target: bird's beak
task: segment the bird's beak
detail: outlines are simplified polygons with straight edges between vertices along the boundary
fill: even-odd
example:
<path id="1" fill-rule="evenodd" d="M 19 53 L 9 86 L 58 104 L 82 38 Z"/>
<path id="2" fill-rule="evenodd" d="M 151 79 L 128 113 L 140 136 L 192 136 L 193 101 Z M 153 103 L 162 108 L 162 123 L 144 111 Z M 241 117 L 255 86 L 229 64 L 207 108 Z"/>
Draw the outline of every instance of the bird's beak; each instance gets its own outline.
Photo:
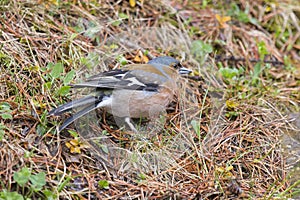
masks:
<path id="1" fill-rule="evenodd" d="M 192 70 L 189 69 L 184 67 L 180 67 L 182 68 L 179 68 L 179 74 L 183 75 L 192 73 Z"/>

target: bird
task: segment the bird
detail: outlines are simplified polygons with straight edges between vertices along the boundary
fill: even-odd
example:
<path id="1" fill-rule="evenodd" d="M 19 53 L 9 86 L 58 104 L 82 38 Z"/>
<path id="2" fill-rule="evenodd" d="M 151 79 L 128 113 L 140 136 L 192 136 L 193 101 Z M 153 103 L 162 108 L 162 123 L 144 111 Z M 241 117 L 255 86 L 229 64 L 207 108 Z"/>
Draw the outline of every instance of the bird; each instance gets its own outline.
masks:
<path id="1" fill-rule="evenodd" d="M 161 56 L 152 59 L 145 64 L 129 64 L 124 66 L 120 69 L 116 69 L 103 72 L 90 77 L 85 82 L 74 84 L 70 84 L 71 88 L 77 89 L 84 88 L 88 88 L 92 89 L 91 94 L 81 98 L 69 102 L 51 110 L 47 115 L 58 116 L 77 108 L 83 108 L 65 120 L 58 130 L 60 132 L 76 120 L 90 112 L 101 107 L 113 115 L 124 119 L 124 120 L 133 132 L 137 133 L 138 132 L 131 122 L 131 118 L 146 118 L 158 116 L 171 102 L 174 98 L 178 89 L 176 83 L 181 75 L 186 75 L 192 72 L 190 69 L 183 67 L 181 63 L 173 57 L 167 56 Z"/>

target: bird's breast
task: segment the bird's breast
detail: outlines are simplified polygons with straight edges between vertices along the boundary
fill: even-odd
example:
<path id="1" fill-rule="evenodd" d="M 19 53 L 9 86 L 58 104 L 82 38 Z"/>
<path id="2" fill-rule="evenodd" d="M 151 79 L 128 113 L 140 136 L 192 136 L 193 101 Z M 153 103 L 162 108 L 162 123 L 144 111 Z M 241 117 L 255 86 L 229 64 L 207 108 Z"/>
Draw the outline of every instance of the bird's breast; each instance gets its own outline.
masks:
<path id="1" fill-rule="evenodd" d="M 107 111 L 114 115 L 114 116 L 123 117 L 137 118 L 144 117 L 150 117 L 150 118 L 158 116 L 160 113 L 165 111 L 167 105 L 173 100 L 174 94 L 169 88 L 162 88 L 157 92 L 147 91 L 125 90 L 114 90 L 111 97 L 112 98 L 112 102 L 110 106 L 106 106 Z"/>

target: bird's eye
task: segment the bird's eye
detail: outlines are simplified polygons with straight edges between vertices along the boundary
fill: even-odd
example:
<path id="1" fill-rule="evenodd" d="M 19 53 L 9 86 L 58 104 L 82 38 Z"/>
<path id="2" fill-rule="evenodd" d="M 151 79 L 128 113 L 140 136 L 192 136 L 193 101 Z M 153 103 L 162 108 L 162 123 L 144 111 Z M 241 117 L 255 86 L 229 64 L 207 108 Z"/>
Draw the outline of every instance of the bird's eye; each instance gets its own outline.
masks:
<path id="1" fill-rule="evenodd" d="M 173 62 L 175 63 L 171 63 L 171 67 L 175 68 L 176 69 L 180 69 L 182 66 L 180 62 Z"/>

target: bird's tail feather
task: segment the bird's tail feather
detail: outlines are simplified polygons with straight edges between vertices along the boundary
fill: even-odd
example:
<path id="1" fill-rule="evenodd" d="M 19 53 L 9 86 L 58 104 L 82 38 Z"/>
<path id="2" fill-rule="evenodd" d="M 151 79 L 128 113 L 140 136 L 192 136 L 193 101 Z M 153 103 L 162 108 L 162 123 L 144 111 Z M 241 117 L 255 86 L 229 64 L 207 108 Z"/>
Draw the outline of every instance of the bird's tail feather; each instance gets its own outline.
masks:
<path id="1" fill-rule="evenodd" d="M 81 107 L 82 106 L 86 106 L 91 104 L 95 105 L 100 100 L 99 97 L 94 96 L 90 95 L 89 96 L 72 101 L 58 107 L 52 110 L 47 114 L 49 115 L 53 115 L 57 116 L 62 114 L 75 108 Z"/>
<path id="2" fill-rule="evenodd" d="M 63 130 L 64 129 L 73 122 L 79 118 L 94 110 L 98 108 L 109 106 L 111 106 L 112 102 L 112 98 L 111 98 L 107 96 L 102 97 L 104 98 L 99 99 L 93 103 L 89 105 L 87 105 L 81 110 L 76 113 L 67 119 L 59 129 L 59 131 Z"/>
<path id="3" fill-rule="evenodd" d="M 59 128 L 59 132 L 66 128 L 69 125 L 79 118 L 90 112 L 95 109 L 98 108 L 97 104 L 93 103 L 95 104 L 92 104 L 84 108 L 73 115 L 64 121 L 64 122 Z"/>

